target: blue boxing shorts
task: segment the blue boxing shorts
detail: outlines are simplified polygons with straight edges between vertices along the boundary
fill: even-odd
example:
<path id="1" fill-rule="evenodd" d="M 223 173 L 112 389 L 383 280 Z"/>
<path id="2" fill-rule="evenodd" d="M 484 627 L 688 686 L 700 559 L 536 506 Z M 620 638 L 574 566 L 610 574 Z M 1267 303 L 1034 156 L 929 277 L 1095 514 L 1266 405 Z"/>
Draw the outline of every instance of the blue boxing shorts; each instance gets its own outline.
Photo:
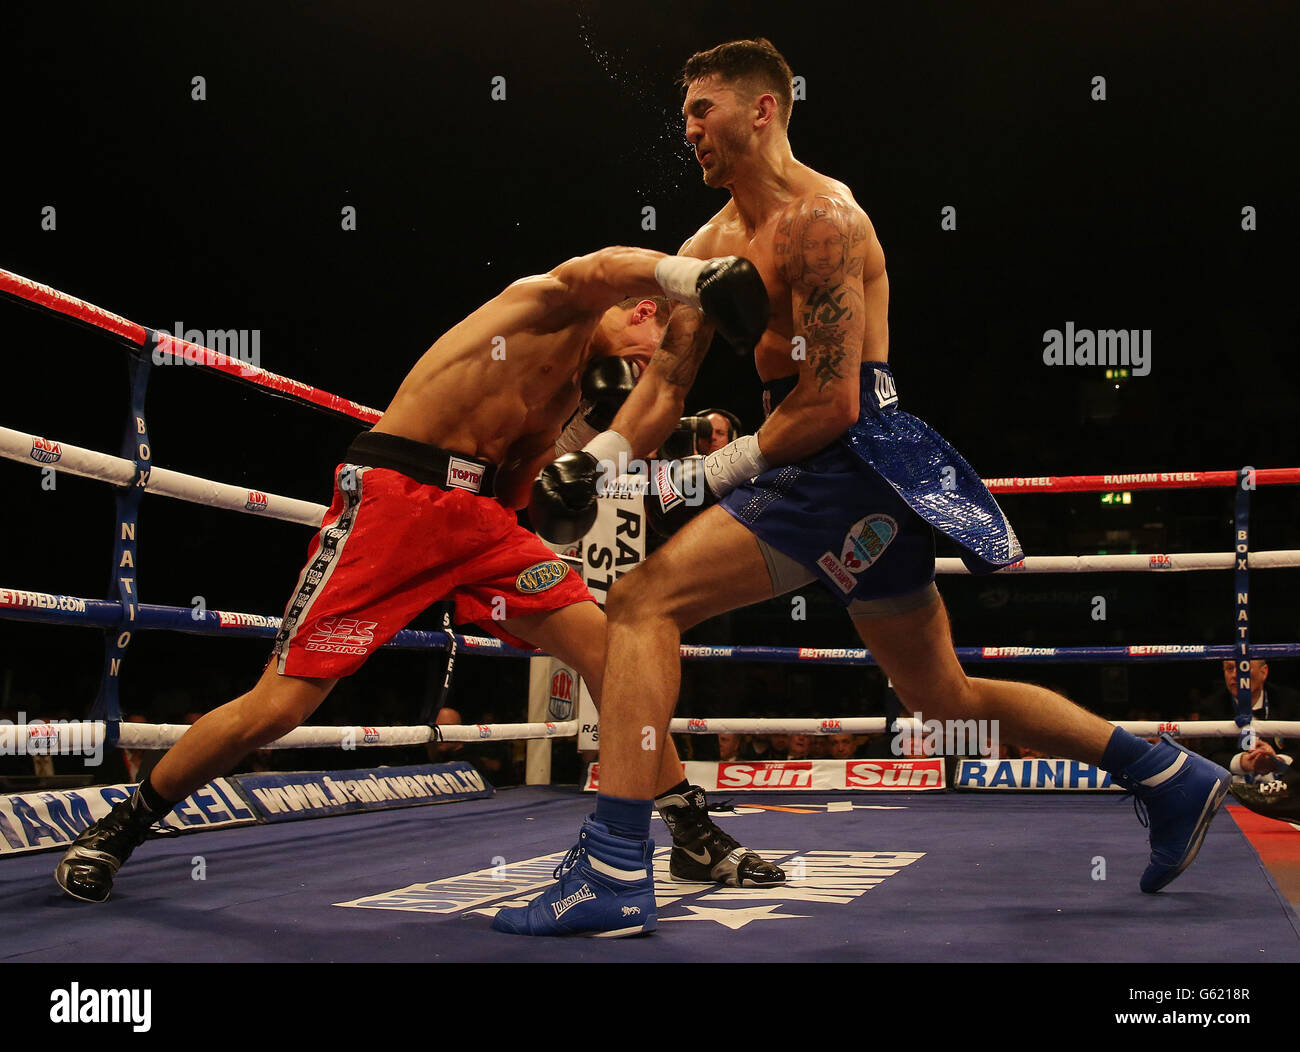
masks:
<path id="1" fill-rule="evenodd" d="M 889 365 L 872 362 L 861 365 L 860 419 L 835 442 L 802 462 L 772 469 L 733 490 L 719 503 L 731 516 L 757 536 L 777 595 L 818 579 L 856 615 L 882 616 L 904 612 L 936 601 L 934 530 L 955 540 L 963 560 L 972 573 L 988 573 L 1021 560 L 1024 555 L 1009 521 L 976 473 L 950 444 L 921 420 L 901 410 Z M 786 377 L 764 384 L 764 405 L 767 415 L 795 388 L 796 377 Z"/>

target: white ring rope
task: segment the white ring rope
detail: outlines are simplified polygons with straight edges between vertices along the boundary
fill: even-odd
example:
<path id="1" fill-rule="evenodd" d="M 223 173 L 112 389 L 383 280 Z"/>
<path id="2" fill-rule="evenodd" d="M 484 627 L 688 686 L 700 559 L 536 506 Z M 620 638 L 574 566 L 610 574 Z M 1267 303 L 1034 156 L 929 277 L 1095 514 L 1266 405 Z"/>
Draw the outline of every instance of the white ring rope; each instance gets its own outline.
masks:
<path id="1" fill-rule="evenodd" d="M 846 717 L 821 719 L 673 719 L 668 727 L 671 733 L 698 734 L 791 734 L 821 736 L 840 734 L 880 734 L 890 732 L 889 721 L 883 717 Z M 338 748 L 349 751 L 355 748 L 417 746 L 436 740 L 429 727 L 419 725 L 379 727 L 301 727 L 262 748 L 275 749 Z M 81 753 L 104 747 L 106 724 L 97 720 L 0 725 L 0 755 L 41 751 Z M 577 737 L 577 721 L 561 722 L 439 726 L 442 741 L 463 743 Z M 1140 738 L 1167 732 L 1179 738 L 1236 738 L 1243 730 L 1231 721 L 1110 721 Z M 188 729 L 189 725 L 121 723 L 118 747 L 135 750 L 163 750 L 172 747 Z M 1250 724 L 1259 737 L 1300 737 L 1300 721 L 1263 720 Z M 897 720 L 895 730 L 910 724 L 914 735 L 924 734 L 927 725 L 909 717 Z"/>
<path id="2" fill-rule="evenodd" d="M 1080 556 L 1032 556 L 995 572 L 999 574 L 1031 573 L 1160 572 L 1175 572 L 1234 569 L 1236 555 L 1231 552 L 1204 553 L 1084 555 Z M 1290 568 L 1300 566 L 1300 550 L 1251 551 L 1248 557 L 1250 570 Z M 943 574 L 966 574 L 970 573 L 960 558 L 937 558 L 935 572 Z"/>
<path id="3" fill-rule="evenodd" d="M 145 492 L 208 506 L 264 516 L 318 528 L 327 510 L 323 505 L 204 479 L 164 468 L 153 467 L 149 471 L 144 486 Z M 55 470 L 108 483 L 120 487 L 130 486 L 135 478 L 135 466 L 130 460 L 0 427 L 0 456 L 40 468 L 53 466 Z M 33 455 L 39 441 L 47 448 L 57 446 L 59 459 L 51 465 L 37 461 Z"/>
<path id="4" fill-rule="evenodd" d="M 158 467 L 150 469 L 144 491 L 217 508 L 264 516 L 318 528 L 327 509 L 324 505 L 230 485 Z M 135 476 L 134 463 L 122 458 L 0 427 L 0 456 L 37 467 L 54 466 L 56 470 L 121 486 L 130 486 Z M 1031 556 L 998 572 L 1010 574 L 1224 570 L 1234 568 L 1234 552 L 1133 555 Z M 1300 567 L 1300 549 L 1250 552 L 1248 565 L 1254 570 Z M 937 574 L 969 574 L 960 558 L 936 558 Z M 53 464 L 45 464 L 32 457 L 38 443 L 59 447 L 59 460 Z"/>

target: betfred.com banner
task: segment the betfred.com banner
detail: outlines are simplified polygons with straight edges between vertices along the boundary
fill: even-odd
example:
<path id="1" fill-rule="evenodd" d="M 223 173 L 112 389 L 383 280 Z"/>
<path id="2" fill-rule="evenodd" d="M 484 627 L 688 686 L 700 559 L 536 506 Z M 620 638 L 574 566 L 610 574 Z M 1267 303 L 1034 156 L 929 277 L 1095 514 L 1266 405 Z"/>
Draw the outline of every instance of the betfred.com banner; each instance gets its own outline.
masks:
<path id="1" fill-rule="evenodd" d="M 811 791 L 914 791 L 943 790 L 945 786 L 944 759 L 936 757 L 921 759 L 884 759 L 687 762 L 683 764 L 686 780 L 708 791 L 806 790 Z M 596 791 L 599 787 L 599 763 L 588 767 L 585 791 Z"/>

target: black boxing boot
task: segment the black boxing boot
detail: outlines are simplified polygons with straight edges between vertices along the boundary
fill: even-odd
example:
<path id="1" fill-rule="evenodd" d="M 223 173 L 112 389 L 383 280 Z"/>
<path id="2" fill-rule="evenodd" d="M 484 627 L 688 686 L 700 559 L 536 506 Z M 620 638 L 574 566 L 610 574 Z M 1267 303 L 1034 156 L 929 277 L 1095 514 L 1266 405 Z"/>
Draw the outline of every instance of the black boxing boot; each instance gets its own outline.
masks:
<path id="1" fill-rule="evenodd" d="M 684 792 L 669 792 L 655 799 L 655 805 L 672 834 L 673 846 L 670 857 L 670 876 L 676 882 L 717 883 L 732 887 L 781 885 L 787 880 L 784 871 L 742 846 L 713 822 L 709 815 L 705 791 L 697 786 L 687 786 Z"/>
<path id="2" fill-rule="evenodd" d="M 72 897 L 88 902 L 104 902 L 109 896 L 115 874 L 137 846 L 144 841 L 151 826 L 162 817 L 148 810 L 137 790 L 128 798 L 117 803 L 108 815 L 91 825 L 74 840 L 56 868 L 55 879 L 61 888 Z"/>

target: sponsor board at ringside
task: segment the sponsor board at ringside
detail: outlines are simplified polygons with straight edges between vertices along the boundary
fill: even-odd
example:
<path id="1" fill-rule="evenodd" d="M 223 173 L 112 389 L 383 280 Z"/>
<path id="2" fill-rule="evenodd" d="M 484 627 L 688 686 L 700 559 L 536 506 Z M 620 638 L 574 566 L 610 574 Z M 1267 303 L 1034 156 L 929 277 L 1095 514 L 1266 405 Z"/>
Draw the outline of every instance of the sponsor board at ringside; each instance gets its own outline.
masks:
<path id="1" fill-rule="evenodd" d="M 380 810 L 491 797 L 495 791 L 471 765 L 462 760 L 451 763 L 331 772 L 310 772 L 239 775 L 233 779 L 265 822 L 278 822 L 337 814 Z"/>
<path id="2" fill-rule="evenodd" d="M 686 780 L 708 791 L 809 790 L 892 791 L 918 791 L 943 790 L 946 783 L 943 757 L 916 759 L 893 758 L 840 760 L 829 759 L 770 761 L 689 761 L 683 764 Z M 589 765 L 584 791 L 594 791 L 599 789 L 599 763 Z"/>
<path id="3" fill-rule="evenodd" d="M 1049 790 L 1072 791 L 1107 790 L 1121 791 L 1119 786 L 1112 784 L 1109 773 L 1089 764 L 1070 760 L 1040 758 L 1013 760 L 961 760 L 952 785 L 954 789 L 995 790 Z"/>
<path id="4" fill-rule="evenodd" d="M 107 815 L 113 806 L 134 791 L 135 785 L 118 785 L 0 795 L 0 855 L 23 853 L 56 847 L 64 847 L 93 822 Z M 161 825 L 181 832 L 204 828 L 219 828 L 255 823 L 256 816 L 234 787 L 231 779 L 219 778 L 198 790 L 179 804 Z"/>

